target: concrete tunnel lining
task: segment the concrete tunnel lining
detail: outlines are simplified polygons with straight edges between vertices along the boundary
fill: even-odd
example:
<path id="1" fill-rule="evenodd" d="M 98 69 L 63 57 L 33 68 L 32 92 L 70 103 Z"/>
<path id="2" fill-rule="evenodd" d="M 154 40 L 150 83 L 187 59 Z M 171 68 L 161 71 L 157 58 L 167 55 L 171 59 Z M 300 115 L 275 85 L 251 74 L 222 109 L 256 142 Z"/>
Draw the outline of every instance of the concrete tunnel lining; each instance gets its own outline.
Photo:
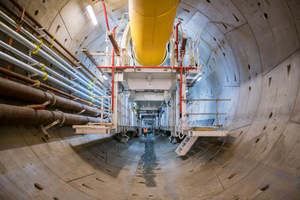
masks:
<path id="1" fill-rule="evenodd" d="M 52 138 L 47 143 L 41 139 L 43 134 L 38 127 L 0 125 L 0 199 L 157 199 L 199 199 L 203 200 L 248 199 L 300 199 L 300 161 L 299 157 L 300 143 L 300 88 L 300 54 L 299 47 L 300 19 L 297 10 L 300 6 L 300 2 L 296 0 L 252 1 L 241 0 L 223 1 L 204 1 L 186 0 L 181 2 L 178 13 L 183 19 L 189 19 L 183 27 L 192 38 L 196 36 L 197 30 L 200 26 L 203 31 L 202 38 L 203 60 L 206 65 L 205 77 L 189 92 L 191 96 L 196 95 L 200 98 L 215 96 L 217 92 L 220 98 L 231 98 L 232 102 L 220 108 L 231 112 L 224 122 L 230 130 L 230 137 L 217 140 L 213 138 L 199 139 L 186 158 L 178 158 L 173 150 L 177 147 L 168 142 L 166 137 L 143 138 L 130 140 L 128 144 L 122 144 L 112 139 L 97 135 L 75 136 L 71 127 L 57 128 L 51 131 Z M 69 39 L 68 42 L 73 52 L 91 41 L 83 41 L 81 45 L 76 40 L 86 35 L 76 29 L 69 33 L 74 40 Z M 52 16 L 42 2 L 31 3 L 24 1 L 17 1 L 33 13 L 39 6 L 45 12 L 45 16 Z M 69 9 L 79 1 L 72 0 L 64 5 L 56 5 L 50 11 L 62 9 L 63 15 L 62 19 L 69 18 L 72 14 L 67 15 Z M 50 20 L 36 14 L 35 18 L 51 30 L 56 26 L 50 24 Z M 92 41 L 98 35 L 89 27 Z M 190 13 L 179 11 L 183 9 L 189 9 Z M 51 19 L 62 20 L 53 16 Z M 69 20 L 68 25 L 75 23 Z M 51 6 L 52 2 L 45 1 Z"/>

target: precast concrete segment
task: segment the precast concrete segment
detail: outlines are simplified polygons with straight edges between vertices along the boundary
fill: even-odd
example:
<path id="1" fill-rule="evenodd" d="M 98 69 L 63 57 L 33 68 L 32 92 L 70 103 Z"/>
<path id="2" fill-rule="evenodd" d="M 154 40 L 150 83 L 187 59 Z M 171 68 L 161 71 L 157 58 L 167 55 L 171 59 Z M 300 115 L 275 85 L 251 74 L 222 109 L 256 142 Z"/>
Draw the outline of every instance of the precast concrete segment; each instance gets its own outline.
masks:
<path id="1" fill-rule="evenodd" d="M 218 92 L 218 98 L 230 98 L 232 103 L 224 105 L 220 104 L 220 112 L 228 111 L 227 120 L 225 124 L 229 130 L 229 136 L 220 139 L 204 138 L 197 140 L 189 154 L 183 158 L 177 157 L 175 152 L 176 146 L 168 142 L 168 138 L 164 137 L 154 140 L 153 146 L 147 146 L 151 156 L 155 153 L 155 166 L 150 169 L 151 181 L 147 182 L 139 163 L 145 151 L 145 144 L 142 139 L 131 140 L 128 144 L 123 144 L 94 135 L 76 136 L 67 127 L 55 130 L 53 134 L 57 136 L 46 143 L 41 140 L 41 132 L 31 127 L 0 126 L 0 199 L 64 199 L 83 200 L 87 199 L 138 200 L 144 199 L 191 200 L 244 200 L 249 199 L 298 200 L 300 195 L 299 183 L 300 121 L 300 83 L 299 18 L 299 2 L 290 0 L 258 1 L 235 0 L 229 1 L 205 1 L 184 0 L 180 2 L 177 16 L 184 20 L 182 24 L 185 33 L 194 40 L 200 29 L 202 39 L 200 43 L 201 55 L 207 65 L 204 77 L 195 85 L 193 94 L 195 98 L 217 98 L 213 95 Z M 68 18 L 76 9 L 71 9 L 75 1 L 68 2 L 65 7 L 60 5 L 56 6 L 49 1 L 45 1 L 52 9 L 43 9 L 45 16 L 50 16 L 59 10 L 63 13 L 55 20 L 52 27 L 62 26 L 59 22 L 64 19 L 71 28 L 79 23 Z M 19 1 L 29 11 L 41 10 L 45 5 L 42 1 L 31 4 Z M 36 18 L 42 22 L 50 24 L 49 19 L 37 14 Z M 148 182 L 155 183 L 156 187 L 146 187 Z M 67 35 L 67 30 L 60 29 L 62 35 Z M 207 107 L 206 112 L 214 112 L 213 108 Z M 84 38 L 86 34 L 80 33 L 78 37 Z M 80 46 L 74 40 L 74 45 Z"/>

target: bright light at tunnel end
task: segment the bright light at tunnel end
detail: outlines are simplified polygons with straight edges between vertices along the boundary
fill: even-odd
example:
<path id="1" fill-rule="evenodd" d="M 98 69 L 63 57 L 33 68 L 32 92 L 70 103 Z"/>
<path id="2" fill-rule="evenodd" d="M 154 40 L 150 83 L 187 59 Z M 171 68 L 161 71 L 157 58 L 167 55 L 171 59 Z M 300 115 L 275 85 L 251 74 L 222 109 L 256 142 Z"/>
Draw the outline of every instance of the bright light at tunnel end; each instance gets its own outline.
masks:
<path id="1" fill-rule="evenodd" d="M 95 14 L 91 5 L 89 5 L 86 7 L 86 11 L 87 10 L 92 21 L 93 25 L 97 25 L 98 24 Z"/>

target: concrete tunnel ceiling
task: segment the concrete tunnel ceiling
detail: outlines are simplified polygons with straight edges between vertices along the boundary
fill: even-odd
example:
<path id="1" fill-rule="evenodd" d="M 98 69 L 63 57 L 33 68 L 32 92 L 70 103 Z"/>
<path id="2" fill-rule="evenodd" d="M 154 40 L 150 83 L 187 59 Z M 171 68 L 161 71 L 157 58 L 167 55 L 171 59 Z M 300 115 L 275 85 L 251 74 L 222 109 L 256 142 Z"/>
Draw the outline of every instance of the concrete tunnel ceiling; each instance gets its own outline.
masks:
<path id="1" fill-rule="evenodd" d="M 226 139 L 199 139 L 190 153 L 184 158 L 178 157 L 174 151 L 176 147 L 165 138 L 154 143 L 132 142 L 121 144 L 109 138 L 104 139 L 102 135 L 75 135 L 70 127 L 57 128 L 51 132 L 52 138 L 46 142 L 42 139 L 42 132 L 38 127 L 2 124 L 0 128 L 0 199 L 52 199 L 56 200 L 69 199 L 119 199 L 223 200 L 265 200 L 269 199 L 300 200 L 300 51 L 299 47 L 300 35 L 300 0 L 181 0 L 177 12 L 176 21 L 180 18 L 185 34 L 192 40 L 199 42 L 201 63 L 203 67 L 203 77 L 188 91 L 188 96 L 199 98 L 230 98 L 232 102 L 220 106 L 221 111 L 226 110 L 229 114 L 221 119 L 230 132 Z M 105 44 L 105 22 L 101 5 L 98 1 L 70 0 L 57 1 L 51 0 L 32 1 L 18 0 L 19 4 L 70 50 L 96 74 L 96 70 L 80 49 L 85 48 L 91 51 L 103 51 Z M 117 25 L 127 9 L 127 0 L 106 0 L 111 26 Z M 99 24 L 94 27 L 91 23 L 84 8 L 88 4 L 93 5 Z M 143 169 L 144 162 L 151 162 L 150 167 Z M 213 111 L 214 107 L 206 107 L 206 111 Z M 104 65 L 104 61 L 98 58 L 99 65 Z M 144 153 L 144 148 L 151 148 Z"/>

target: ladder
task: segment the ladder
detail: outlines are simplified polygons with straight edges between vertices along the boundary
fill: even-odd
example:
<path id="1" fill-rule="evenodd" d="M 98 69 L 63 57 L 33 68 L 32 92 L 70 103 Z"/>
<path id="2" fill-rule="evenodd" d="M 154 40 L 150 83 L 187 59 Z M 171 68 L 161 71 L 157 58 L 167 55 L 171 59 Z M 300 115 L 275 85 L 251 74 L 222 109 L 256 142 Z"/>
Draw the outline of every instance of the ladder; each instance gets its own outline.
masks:
<path id="1" fill-rule="evenodd" d="M 197 136 L 186 136 L 185 138 L 179 145 L 176 149 L 175 152 L 180 156 L 185 156 L 187 153 L 191 148 L 198 138 Z"/>

